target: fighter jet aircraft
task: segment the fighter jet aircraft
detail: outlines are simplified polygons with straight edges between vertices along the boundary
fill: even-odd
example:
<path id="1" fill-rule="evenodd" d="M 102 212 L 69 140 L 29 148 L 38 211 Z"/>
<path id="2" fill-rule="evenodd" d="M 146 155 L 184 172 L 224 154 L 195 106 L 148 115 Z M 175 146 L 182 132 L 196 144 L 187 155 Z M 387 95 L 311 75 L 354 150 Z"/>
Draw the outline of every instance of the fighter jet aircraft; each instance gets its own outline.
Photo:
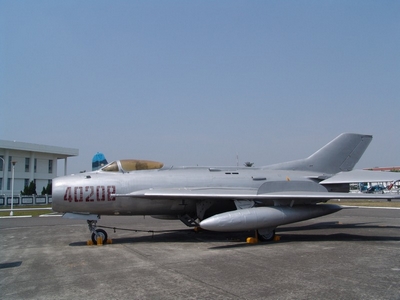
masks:
<path id="1" fill-rule="evenodd" d="M 162 163 L 142 160 L 120 160 L 112 162 L 96 171 L 83 173 L 56 178 L 53 182 L 53 197 L 52 207 L 54 211 L 64 213 L 64 217 L 87 220 L 94 244 L 99 236 L 106 241 L 107 233 L 102 229 L 97 229 L 96 225 L 101 215 L 149 215 L 156 218 L 179 219 L 188 226 L 198 226 L 207 230 L 224 232 L 256 230 L 260 239 L 269 240 L 273 239 L 278 226 L 322 216 L 341 210 L 340 206 L 323 203 L 331 199 L 399 199 L 400 195 L 386 194 L 365 194 L 349 193 L 349 183 L 379 181 L 395 181 L 400 179 L 400 173 L 383 172 L 359 170 L 351 171 L 373 139 L 371 135 L 343 133 L 307 158 L 263 167 L 165 167 Z"/>

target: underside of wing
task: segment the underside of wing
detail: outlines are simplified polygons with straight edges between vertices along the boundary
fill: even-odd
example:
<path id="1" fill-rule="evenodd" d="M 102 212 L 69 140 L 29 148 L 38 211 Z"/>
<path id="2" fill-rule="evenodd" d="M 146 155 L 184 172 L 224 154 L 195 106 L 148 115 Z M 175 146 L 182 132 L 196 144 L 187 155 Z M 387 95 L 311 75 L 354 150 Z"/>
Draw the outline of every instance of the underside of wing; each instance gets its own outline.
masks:
<path id="1" fill-rule="evenodd" d="M 317 192 L 307 191 L 283 191 L 258 194 L 256 189 L 210 188 L 171 188 L 169 189 L 151 189 L 138 191 L 127 194 L 116 194 L 115 197 L 125 197 L 169 200 L 176 199 L 191 199 L 196 200 L 211 199 L 217 201 L 218 199 L 233 200 L 248 200 L 261 201 L 266 200 L 285 201 L 283 200 L 291 201 L 310 200 L 310 202 L 317 202 L 326 201 L 330 199 L 400 199 L 400 194 L 372 194 L 350 193 Z"/>
<path id="2" fill-rule="evenodd" d="M 199 187 L 195 188 L 174 188 L 152 189 L 142 190 L 134 192 L 127 194 L 117 194 L 114 196 L 119 197 L 145 198 L 152 199 L 190 199 L 208 199 L 212 198 L 227 199 L 252 199 L 257 197 L 257 189 L 243 188 L 244 189 L 220 188 L 216 188 Z"/>

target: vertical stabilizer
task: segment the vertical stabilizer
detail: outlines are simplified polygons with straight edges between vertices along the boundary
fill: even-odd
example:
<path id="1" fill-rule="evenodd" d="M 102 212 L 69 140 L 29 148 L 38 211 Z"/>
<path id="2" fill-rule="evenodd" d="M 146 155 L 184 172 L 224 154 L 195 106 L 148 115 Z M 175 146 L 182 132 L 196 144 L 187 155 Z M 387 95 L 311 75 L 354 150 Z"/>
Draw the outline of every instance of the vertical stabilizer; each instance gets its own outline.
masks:
<path id="1" fill-rule="evenodd" d="M 319 172 L 327 174 L 334 174 L 343 171 L 348 171 L 352 170 L 361 157 L 372 140 L 372 136 L 368 135 L 348 133 L 343 133 L 310 156 L 308 158 L 274 165 L 268 166 L 265 168 L 272 169 L 294 170 L 305 171 L 310 171 Z"/>

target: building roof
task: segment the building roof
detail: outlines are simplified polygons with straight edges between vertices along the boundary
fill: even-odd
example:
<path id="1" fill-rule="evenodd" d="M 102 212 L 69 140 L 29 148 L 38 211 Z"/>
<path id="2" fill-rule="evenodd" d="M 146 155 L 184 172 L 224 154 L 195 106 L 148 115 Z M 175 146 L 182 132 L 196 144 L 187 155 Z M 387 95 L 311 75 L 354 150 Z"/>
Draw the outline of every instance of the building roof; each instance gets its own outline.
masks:
<path id="1" fill-rule="evenodd" d="M 5 149 L 16 150 L 36 152 L 45 153 L 56 155 L 62 157 L 79 156 L 79 149 L 62 147 L 44 145 L 31 143 L 19 142 L 14 141 L 0 140 L 0 149 Z"/>

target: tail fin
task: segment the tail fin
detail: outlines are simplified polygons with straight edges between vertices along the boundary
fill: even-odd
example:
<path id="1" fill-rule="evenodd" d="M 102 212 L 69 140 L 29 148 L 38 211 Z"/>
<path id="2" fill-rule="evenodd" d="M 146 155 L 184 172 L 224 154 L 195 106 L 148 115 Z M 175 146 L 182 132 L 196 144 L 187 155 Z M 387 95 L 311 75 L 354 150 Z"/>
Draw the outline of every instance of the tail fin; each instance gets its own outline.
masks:
<path id="1" fill-rule="evenodd" d="M 103 153 L 97 152 L 94 156 L 92 160 L 92 171 L 98 170 L 100 168 L 108 164 L 108 163 Z"/>
<path id="2" fill-rule="evenodd" d="M 308 158 L 269 166 L 265 167 L 268 169 L 296 170 L 303 171 L 310 171 L 319 172 L 327 174 L 334 174 L 343 171 L 349 171 L 353 169 L 355 165 L 359 160 L 370 143 L 372 139 L 371 135 L 356 134 L 350 133 L 343 133 L 310 156 Z"/>

